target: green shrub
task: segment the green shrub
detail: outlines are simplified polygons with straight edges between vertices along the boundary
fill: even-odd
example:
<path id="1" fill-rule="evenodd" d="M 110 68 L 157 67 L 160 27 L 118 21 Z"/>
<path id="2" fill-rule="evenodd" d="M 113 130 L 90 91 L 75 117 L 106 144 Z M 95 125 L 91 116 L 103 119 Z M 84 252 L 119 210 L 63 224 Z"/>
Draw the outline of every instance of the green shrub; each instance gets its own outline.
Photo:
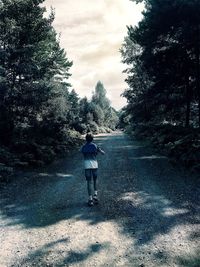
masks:
<path id="1" fill-rule="evenodd" d="M 97 124 L 93 121 L 92 120 L 88 126 L 87 124 L 87 131 L 92 132 L 94 134 L 98 134 L 99 132 L 99 128 Z"/>
<path id="2" fill-rule="evenodd" d="M 186 167 L 190 167 L 198 169 L 198 168 L 194 166 L 199 166 L 200 152 L 200 133 L 198 129 L 190 129 L 178 126 L 166 125 L 139 124 L 132 127 L 131 126 L 128 130 L 129 133 L 134 134 L 137 138 L 149 140 L 155 147 L 160 149 L 160 151 L 171 157 L 175 161 L 183 162 Z"/>

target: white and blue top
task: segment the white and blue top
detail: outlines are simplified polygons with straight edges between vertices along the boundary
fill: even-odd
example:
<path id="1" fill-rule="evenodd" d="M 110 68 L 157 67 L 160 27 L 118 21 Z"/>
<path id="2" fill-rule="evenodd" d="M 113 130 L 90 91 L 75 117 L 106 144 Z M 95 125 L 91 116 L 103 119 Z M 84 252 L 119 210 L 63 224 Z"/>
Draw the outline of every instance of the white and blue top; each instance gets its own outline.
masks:
<path id="1" fill-rule="evenodd" d="M 96 157 L 99 152 L 102 153 L 104 153 L 97 145 L 92 142 L 87 142 L 86 144 L 82 146 L 81 151 L 83 153 L 84 159 L 84 165 L 85 169 L 96 169 L 98 168 L 98 164 L 97 159 Z"/>

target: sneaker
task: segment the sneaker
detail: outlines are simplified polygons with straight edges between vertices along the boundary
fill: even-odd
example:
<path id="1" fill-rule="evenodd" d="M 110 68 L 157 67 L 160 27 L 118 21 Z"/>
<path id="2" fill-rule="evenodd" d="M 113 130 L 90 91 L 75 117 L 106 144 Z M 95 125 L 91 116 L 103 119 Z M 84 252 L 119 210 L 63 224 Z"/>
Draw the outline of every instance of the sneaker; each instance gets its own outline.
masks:
<path id="1" fill-rule="evenodd" d="M 94 204 L 98 204 L 99 202 L 97 195 L 94 195 L 93 198 Z"/>
<path id="2" fill-rule="evenodd" d="M 90 206 L 90 207 L 94 205 L 93 200 L 88 200 L 88 206 Z"/>

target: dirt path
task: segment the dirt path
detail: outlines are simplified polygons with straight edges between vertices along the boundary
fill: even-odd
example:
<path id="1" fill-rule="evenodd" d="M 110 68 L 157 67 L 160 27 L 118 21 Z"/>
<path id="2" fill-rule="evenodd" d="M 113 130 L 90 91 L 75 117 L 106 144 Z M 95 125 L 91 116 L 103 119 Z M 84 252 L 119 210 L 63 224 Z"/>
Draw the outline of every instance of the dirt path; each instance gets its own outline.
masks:
<path id="1" fill-rule="evenodd" d="M 132 141 L 125 135 L 121 133 L 98 136 L 97 141 L 107 153 L 99 158 L 100 172 L 99 170 L 100 205 L 90 208 L 85 205 L 87 199 L 85 182 L 82 167 L 82 156 L 76 151 L 70 158 L 62 160 L 39 172 L 34 172 L 21 175 L 21 183 L 13 183 L 7 188 L 1 188 L 0 239 L 0 267 L 23 266 L 34 266 L 39 267 L 51 266 L 55 267 L 68 266 L 92 267 L 97 266 L 119 266 L 148 267 L 167 266 L 200 267 L 200 250 L 198 251 L 200 236 L 199 200 L 200 190 L 197 186 L 197 178 L 171 166 L 166 158 L 158 155 L 143 144 L 136 141 Z"/>

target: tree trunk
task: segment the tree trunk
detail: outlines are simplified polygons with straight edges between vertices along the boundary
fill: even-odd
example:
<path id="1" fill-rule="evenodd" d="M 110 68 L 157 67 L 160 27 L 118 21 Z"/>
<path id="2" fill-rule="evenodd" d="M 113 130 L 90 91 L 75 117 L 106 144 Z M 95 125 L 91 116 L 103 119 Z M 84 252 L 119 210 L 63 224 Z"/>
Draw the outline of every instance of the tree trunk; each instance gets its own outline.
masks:
<path id="1" fill-rule="evenodd" d="M 200 47 L 199 49 L 200 42 L 199 38 L 200 30 L 200 25 L 197 26 L 196 39 L 195 49 L 196 59 L 196 89 L 198 97 L 198 116 L 199 128 L 200 126 L 200 57 L 199 59 L 200 55 Z"/>
<path id="2" fill-rule="evenodd" d="M 191 104 L 191 95 L 189 83 L 189 77 L 187 73 L 185 79 L 186 95 L 186 116 L 185 127 L 189 127 L 190 125 L 190 120 Z"/>

